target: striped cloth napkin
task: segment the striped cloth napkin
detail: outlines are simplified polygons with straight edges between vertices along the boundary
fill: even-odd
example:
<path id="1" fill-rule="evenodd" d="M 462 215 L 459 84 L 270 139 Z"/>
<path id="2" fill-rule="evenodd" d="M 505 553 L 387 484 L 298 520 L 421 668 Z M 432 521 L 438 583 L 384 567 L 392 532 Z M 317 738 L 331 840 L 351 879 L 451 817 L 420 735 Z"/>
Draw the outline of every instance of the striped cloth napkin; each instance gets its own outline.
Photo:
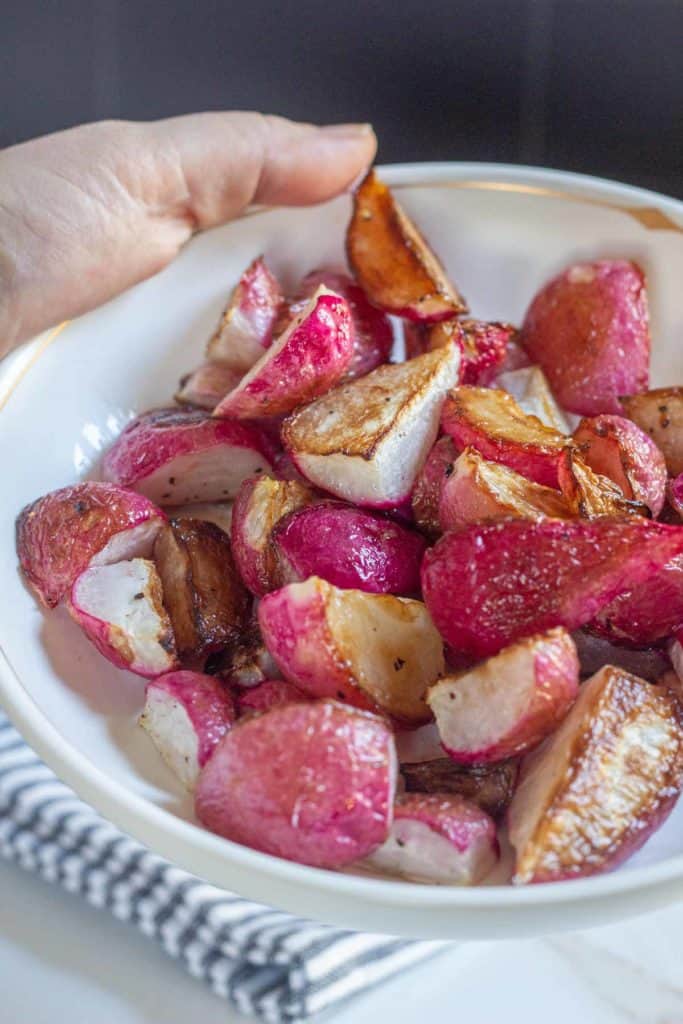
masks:
<path id="1" fill-rule="evenodd" d="M 91 905 L 106 910 L 156 940 L 194 976 L 203 979 L 219 995 L 229 1000 L 239 1011 L 273 1023 L 302 1021 L 334 1008 L 359 993 L 449 946 L 443 942 L 415 942 L 378 935 L 353 933 L 301 920 L 224 892 L 171 865 L 105 821 L 53 775 L 28 746 L 0 710 L 0 856 L 85 898 Z"/>

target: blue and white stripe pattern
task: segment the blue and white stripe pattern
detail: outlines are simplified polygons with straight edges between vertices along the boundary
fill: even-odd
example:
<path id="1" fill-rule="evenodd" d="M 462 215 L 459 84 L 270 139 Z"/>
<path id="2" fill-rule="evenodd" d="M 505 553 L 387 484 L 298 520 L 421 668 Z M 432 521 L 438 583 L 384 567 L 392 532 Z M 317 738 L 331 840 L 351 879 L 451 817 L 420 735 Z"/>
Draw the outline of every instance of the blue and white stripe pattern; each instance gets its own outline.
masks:
<path id="1" fill-rule="evenodd" d="M 0 855 L 104 909 L 158 941 L 169 955 L 179 960 L 191 974 L 206 981 L 216 993 L 228 999 L 238 1010 L 269 1022 L 297 1022 L 330 1009 L 366 989 L 441 950 L 444 942 L 411 942 L 379 935 L 358 934 L 304 921 L 224 892 L 169 864 L 109 824 L 85 804 L 42 763 L 0 711 Z"/>

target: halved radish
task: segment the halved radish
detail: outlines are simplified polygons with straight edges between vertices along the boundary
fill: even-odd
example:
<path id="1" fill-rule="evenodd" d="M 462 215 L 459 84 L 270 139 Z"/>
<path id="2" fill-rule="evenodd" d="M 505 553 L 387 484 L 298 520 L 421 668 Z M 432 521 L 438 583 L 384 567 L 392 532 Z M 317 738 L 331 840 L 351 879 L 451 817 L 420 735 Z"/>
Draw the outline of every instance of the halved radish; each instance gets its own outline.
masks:
<path id="1" fill-rule="evenodd" d="M 382 366 L 366 376 L 338 387 L 324 397 L 297 411 L 284 422 L 282 430 L 283 442 L 301 473 L 313 483 L 343 499 L 368 507 L 385 508 L 395 507 L 409 498 L 417 474 L 436 438 L 441 408 L 447 391 L 458 378 L 459 354 L 453 347 L 426 354 L 406 363 Z"/>
<path id="2" fill-rule="evenodd" d="M 158 532 L 165 521 L 165 514 L 147 498 L 110 483 L 88 481 L 51 492 L 23 509 L 17 520 L 16 535 L 17 550 L 22 571 L 45 605 L 54 608 L 71 587 L 79 574 L 90 564 L 107 564 L 150 555 Z"/>
<path id="3" fill-rule="evenodd" d="M 458 796 L 450 794 L 410 794 L 398 797 L 394 810 L 394 819 L 387 839 L 366 861 L 374 868 L 424 883 L 458 885 L 472 885 L 481 881 L 492 869 L 498 860 L 499 850 L 494 822 L 482 809 Z"/>
<path id="4" fill-rule="evenodd" d="M 138 722 L 148 734 L 162 757 L 187 789 L 194 790 L 201 769 L 206 763 L 220 740 L 233 725 L 236 717 L 234 703 L 227 688 L 214 677 L 191 671 L 176 671 L 158 677 L 147 684 L 144 709 Z"/>
<path id="5" fill-rule="evenodd" d="M 434 714 L 442 743 L 450 757 L 462 764 L 479 764 L 499 761 L 514 757 L 535 747 L 554 730 L 567 713 L 578 693 L 579 664 L 575 646 L 567 631 L 560 628 L 515 643 L 488 660 L 465 672 L 440 679 L 428 690 L 427 701 Z"/>
<path id="6" fill-rule="evenodd" d="M 628 499 L 644 503 L 656 519 L 663 507 L 666 493 L 667 471 L 664 457 L 650 436 L 629 419 L 613 415 L 602 415 L 582 420 L 573 435 L 574 444 L 580 449 L 582 459 L 591 469 L 613 481 Z"/>
<path id="7" fill-rule="evenodd" d="M 177 667 L 176 645 L 170 619 L 164 607 L 161 583 L 153 562 L 140 558 L 114 564 L 91 567 L 79 575 L 71 589 L 69 603 L 70 614 L 101 653 L 116 666 L 146 677 L 152 677 L 172 670 Z"/>
<path id="8" fill-rule="evenodd" d="M 251 418 L 270 417 L 289 412 L 297 406 L 323 394 L 341 379 L 349 367 L 354 351 L 350 308 L 345 299 L 321 286 L 281 334 L 235 387 L 215 408 L 214 415 L 218 417 Z"/>
<path id="9" fill-rule="evenodd" d="M 272 445 L 264 432 L 253 425 L 215 418 L 200 410 L 160 409 L 143 414 L 128 425 L 103 459 L 103 473 L 107 479 L 144 494 L 163 505 L 184 505 L 195 502 L 212 502 L 233 499 L 244 479 L 255 474 L 268 472 L 271 466 Z"/>
<path id="10" fill-rule="evenodd" d="M 620 487 L 607 477 L 595 472 L 586 464 L 578 451 L 572 448 L 566 448 L 561 455 L 558 467 L 558 482 L 562 496 L 571 515 L 587 519 L 591 519 L 604 516 L 623 517 L 632 515 L 650 517 L 650 511 L 647 506 L 639 502 L 627 499 Z"/>
<path id="11" fill-rule="evenodd" d="M 248 370 L 271 344 L 274 328 L 284 306 L 284 298 L 277 280 L 267 266 L 261 256 L 253 261 L 242 275 L 232 294 L 215 332 L 207 344 L 207 358 L 230 366 L 242 373 Z"/>

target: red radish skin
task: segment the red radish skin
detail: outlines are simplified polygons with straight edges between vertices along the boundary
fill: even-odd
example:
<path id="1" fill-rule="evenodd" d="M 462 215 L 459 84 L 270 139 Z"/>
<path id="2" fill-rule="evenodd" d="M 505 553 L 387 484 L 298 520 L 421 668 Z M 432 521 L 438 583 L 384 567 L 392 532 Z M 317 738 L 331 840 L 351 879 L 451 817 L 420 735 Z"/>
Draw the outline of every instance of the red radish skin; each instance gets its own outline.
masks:
<path id="1" fill-rule="evenodd" d="M 443 435 L 431 449 L 424 464 L 417 477 L 411 498 L 412 510 L 415 522 L 430 538 L 437 538 L 442 533 L 439 515 L 439 505 L 442 492 L 454 463 L 458 456 L 458 452 L 451 438 Z"/>
<path id="2" fill-rule="evenodd" d="M 281 520 L 274 529 L 271 538 L 281 567 L 283 582 L 302 581 L 313 575 L 321 577 L 337 587 L 362 590 L 371 593 L 409 595 L 418 591 L 420 583 L 420 562 L 426 546 L 425 538 L 390 519 L 337 502 L 325 502 L 294 511 Z"/>
<path id="3" fill-rule="evenodd" d="M 458 796 L 446 794 L 409 794 L 398 797 L 394 810 L 394 818 L 388 838 L 368 859 L 369 866 L 417 881 L 431 884 L 470 885 L 476 884 L 486 877 L 498 861 L 499 849 L 494 821 L 482 809 Z"/>
<path id="4" fill-rule="evenodd" d="M 587 416 L 609 413 L 621 414 L 620 397 L 646 390 L 649 378 L 650 342 L 648 307 L 644 274 L 635 264 L 624 260 L 603 260 L 572 265 L 545 285 L 532 301 L 522 327 L 519 340 L 533 362 L 541 366 L 560 405 L 569 411 Z"/>
<path id="5" fill-rule="evenodd" d="M 141 415 L 128 425 L 103 460 L 103 472 L 106 479 L 144 494 L 164 505 L 183 505 L 195 502 L 233 500 L 244 478 L 269 471 L 273 454 L 272 444 L 265 433 L 254 425 L 219 419 L 199 410 L 180 410 L 176 408 L 155 410 Z"/>
<path id="6" fill-rule="evenodd" d="M 354 351 L 351 315 L 348 303 L 341 296 L 321 287 L 284 331 L 230 393 L 225 396 L 213 412 L 215 416 L 242 419 L 277 416 L 286 413 L 326 392 L 343 377 L 351 362 Z"/>
<path id="7" fill-rule="evenodd" d="M 138 559 L 88 568 L 76 579 L 70 593 L 69 612 L 88 638 L 104 657 L 119 668 L 128 670 L 144 677 L 153 677 L 178 667 L 175 639 L 170 619 L 163 605 L 161 581 L 151 560 Z"/>
<path id="8" fill-rule="evenodd" d="M 348 303 L 351 315 L 353 347 L 353 355 L 344 379 L 350 379 L 365 375 L 389 360 L 394 340 L 391 324 L 387 316 L 370 303 L 362 288 L 345 273 L 331 268 L 321 268 L 310 272 L 302 281 L 297 291 L 297 298 L 304 299 L 315 293 L 316 289 L 322 285 L 345 299 Z"/>
<path id="9" fill-rule="evenodd" d="M 579 681 L 579 664 L 575 645 L 565 629 L 556 629 L 511 645 L 492 658 L 466 672 L 444 677 L 430 688 L 427 701 L 434 714 L 443 746 L 450 757 L 460 764 L 489 764 L 518 756 L 538 746 L 562 721 L 577 696 Z"/>
<path id="10" fill-rule="evenodd" d="M 668 495 L 669 501 L 672 507 L 679 516 L 683 519 L 683 474 L 681 474 L 669 482 L 668 487 Z"/>
<path id="11" fill-rule="evenodd" d="M 218 326 L 207 346 L 207 358 L 214 362 L 220 362 L 230 366 L 241 373 L 247 372 L 271 344 L 276 323 L 284 308 L 284 298 L 277 280 L 261 257 L 257 257 L 246 269 L 232 294 Z"/>
<path id="12" fill-rule="evenodd" d="M 478 658 L 490 656 L 519 639 L 562 625 L 571 632 L 590 621 L 619 593 L 642 584 L 683 551 L 683 529 L 633 517 L 628 520 L 561 521 L 548 519 L 537 522 L 514 520 L 470 526 L 443 536 L 423 557 L 422 586 L 425 602 L 444 639 L 456 652 Z"/>
<path id="13" fill-rule="evenodd" d="M 647 647 L 664 642 L 683 624 L 683 556 L 678 556 L 640 585 L 622 593 L 601 610 L 590 625 L 590 629 L 614 643 L 637 647 Z"/>
<path id="14" fill-rule="evenodd" d="M 425 352 L 451 344 L 456 346 L 462 354 L 460 384 L 483 386 L 489 386 L 496 375 L 500 371 L 508 353 L 508 346 L 517 333 L 516 328 L 506 323 L 492 322 L 470 319 L 453 319 L 425 327 Z"/>
<path id="15" fill-rule="evenodd" d="M 201 768 L 206 764 L 219 742 L 234 724 L 236 717 L 234 702 L 227 688 L 217 678 L 197 672 L 182 670 L 161 675 L 147 684 L 144 709 L 139 721 L 168 765 L 188 789 L 194 789 Z"/>
<path id="16" fill-rule="evenodd" d="M 574 444 L 579 448 L 583 461 L 595 472 L 609 478 L 619 487 L 627 499 L 641 502 L 648 506 L 655 519 L 662 510 L 666 496 L 667 472 L 664 457 L 650 437 L 633 422 L 623 417 L 614 415 L 602 415 L 582 420 L 573 435 Z"/>
<path id="17" fill-rule="evenodd" d="M 264 713 L 274 707 L 292 703 L 309 702 L 312 698 L 299 688 L 284 680 L 266 680 L 256 686 L 238 693 L 236 698 L 238 714 L 241 717 L 247 714 Z"/>
<path id="18" fill-rule="evenodd" d="M 401 722 L 417 725 L 429 720 L 430 714 L 424 699 L 427 688 L 445 671 L 441 640 L 421 602 L 387 595 L 370 594 L 357 590 L 343 590 L 312 576 L 306 582 L 290 584 L 262 599 L 258 609 L 259 624 L 267 647 L 285 678 L 315 697 L 333 697 L 374 711 L 378 708 Z"/>
<path id="19" fill-rule="evenodd" d="M 444 432 L 451 436 L 459 451 L 471 446 L 488 460 L 502 463 L 528 479 L 548 487 L 558 488 L 558 465 L 567 440 L 560 432 L 546 426 L 535 416 L 524 413 L 513 397 L 503 390 L 461 386 L 453 390 L 447 397 L 443 405 L 441 425 Z"/>
<path id="20" fill-rule="evenodd" d="M 386 839 L 392 819 L 397 773 L 396 757 L 391 730 L 382 719 L 331 701 L 285 705 L 244 720 L 224 737 L 200 776 L 196 794 L 197 818 L 210 830 L 236 842 L 287 859 L 317 867 L 340 868 L 367 855 Z"/>
<path id="21" fill-rule="evenodd" d="M 147 498 L 110 483 L 88 481 L 51 492 L 25 508 L 17 518 L 16 541 L 21 570 L 47 608 L 56 606 L 80 574 L 91 564 L 102 564 L 151 555 L 157 532 L 166 520 L 164 513 Z"/>
<path id="22" fill-rule="evenodd" d="M 179 383 L 179 388 L 174 397 L 179 404 L 205 409 L 211 411 L 217 406 L 224 396 L 236 387 L 242 376 L 241 372 L 223 363 L 207 362 L 182 378 Z"/>

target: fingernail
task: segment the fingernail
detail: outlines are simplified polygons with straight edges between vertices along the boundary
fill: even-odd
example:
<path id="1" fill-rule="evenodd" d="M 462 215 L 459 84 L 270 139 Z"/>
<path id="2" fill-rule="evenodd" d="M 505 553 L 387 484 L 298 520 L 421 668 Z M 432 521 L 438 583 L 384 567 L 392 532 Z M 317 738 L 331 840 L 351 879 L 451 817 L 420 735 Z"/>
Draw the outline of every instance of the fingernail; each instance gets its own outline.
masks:
<path id="1" fill-rule="evenodd" d="M 353 140 L 354 139 L 365 138 L 373 134 L 373 128 L 371 124 L 367 123 L 350 123 L 346 124 L 336 124 L 320 126 L 319 130 L 327 135 L 335 136 L 341 139 Z"/>

